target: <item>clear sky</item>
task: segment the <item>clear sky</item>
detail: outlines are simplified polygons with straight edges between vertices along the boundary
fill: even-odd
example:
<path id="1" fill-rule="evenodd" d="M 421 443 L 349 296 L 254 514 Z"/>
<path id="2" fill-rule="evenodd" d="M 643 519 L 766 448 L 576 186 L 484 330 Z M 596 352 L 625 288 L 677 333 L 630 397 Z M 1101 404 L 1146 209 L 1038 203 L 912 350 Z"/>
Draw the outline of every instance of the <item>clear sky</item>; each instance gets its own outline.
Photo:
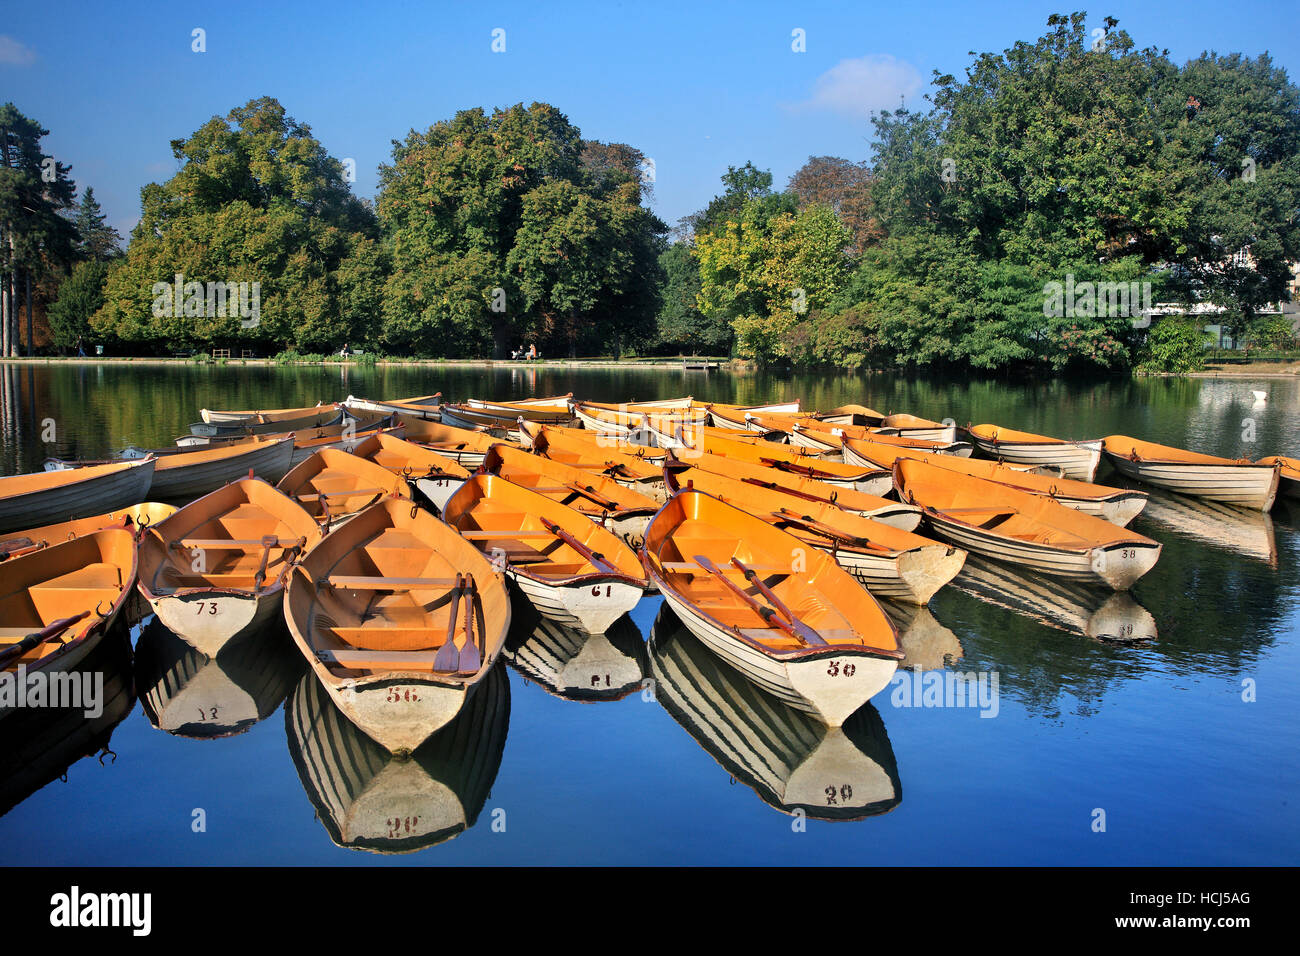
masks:
<path id="1" fill-rule="evenodd" d="M 1081 4 L 1010 2 L 987 5 L 940 0 L 828 3 L 698 0 L 694 2 L 362 3 L 21 3 L 6 0 L 0 23 L 0 96 L 51 130 L 44 147 L 72 167 L 78 186 L 92 185 L 111 222 L 125 234 L 139 217 L 139 189 L 176 171 L 168 141 L 187 137 L 206 120 L 262 94 L 276 97 L 294 118 L 310 126 L 332 156 L 355 159 L 358 195 L 373 196 L 379 164 L 390 159 L 391 141 L 469 107 L 547 101 L 562 110 L 587 138 L 630 143 L 655 161 L 655 209 L 669 224 L 709 202 L 726 167 L 750 161 L 773 172 L 778 188 L 812 154 L 868 159 L 872 109 L 923 106 L 933 69 L 960 75 L 975 52 L 996 51 L 1043 34 L 1049 13 L 1087 8 L 1089 31 L 1112 14 L 1141 47 L 1156 45 L 1180 63 L 1202 51 L 1268 53 L 1295 79 L 1300 68 L 1300 33 L 1295 2 L 1112 2 L 1089 9 Z M 206 30 L 206 53 L 191 51 L 195 28 Z M 493 29 L 505 30 L 505 52 L 493 53 Z M 806 52 L 794 52 L 794 30 L 802 30 Z"/>

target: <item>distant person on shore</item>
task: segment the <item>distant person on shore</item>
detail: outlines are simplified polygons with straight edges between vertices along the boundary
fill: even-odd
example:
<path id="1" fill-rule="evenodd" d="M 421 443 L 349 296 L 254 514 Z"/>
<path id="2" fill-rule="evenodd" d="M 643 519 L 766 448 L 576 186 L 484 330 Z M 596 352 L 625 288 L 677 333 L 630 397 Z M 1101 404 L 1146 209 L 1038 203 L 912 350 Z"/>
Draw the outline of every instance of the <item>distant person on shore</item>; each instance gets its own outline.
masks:
<path id="1" fill-rule="evenodd" d="M 531 344 L 525 359 L 532 361 L 540 358 L 540 356 L 536 349 L 535 344 Z"/>
<path id="2" fill-rule="evenodd" d="M 86 354 L 84 350 L 83 341 L 81 336 L 78 336 L 76 343 L 78 357 L 86 357 Z"/>
<path id="3" fill-rule="evenodd" d="M 345 342 L 340 353 L 340 357 L 345 358 L 349 355 L 349 348 L 348 343 Z"/>

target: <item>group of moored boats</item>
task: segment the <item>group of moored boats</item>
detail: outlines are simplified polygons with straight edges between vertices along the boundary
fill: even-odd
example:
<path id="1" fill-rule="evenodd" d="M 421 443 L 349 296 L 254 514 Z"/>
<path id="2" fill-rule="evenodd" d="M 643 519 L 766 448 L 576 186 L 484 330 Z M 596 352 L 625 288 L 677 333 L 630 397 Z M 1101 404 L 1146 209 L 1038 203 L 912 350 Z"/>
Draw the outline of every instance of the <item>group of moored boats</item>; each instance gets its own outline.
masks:
<path id="1" fill-rule="evenodd" d="M 363 399 L 277 410 L 211 410 L 169 449 L 129 448 L 113 461 L 49 460 L 43 472 L 0 478 L 0 668 L 55 671 L 75 666 L 119 618 L 154 614 L 164 627 L 205 659 L 282 618 L 323 695 L 374 743 L 392 753 L 414 752 L 461 713 L 505 650 L 512 613 L 510 587 L 553 626 L 591 635 L 607 633 L 648 592 L 657 592 L 701 647 L 761 690 L 827 727 L 839 727 L 887 685 L 904 656 L 896 618 L 877 598 L 919 609 L 959 575 L 969 555 L 992 562 L 988 586 L 1008 566 L 1078 586 L 1125 592 L 1157 563 L 1162 545 L 1126 527 L 1148 502 L 1146 491 L 1094 483 L 1103 459 L 1121 475 L 1167 490 L 1261 511 L 1300 488 L 1300 460 L 1232 460 L 1119 436 L 1090 440 L 1060 439 L 983 424 L 966 427 L 856 405 L 809 413 L 797 402 L 745 407 L 680 399 L 616 405 L 556 397 L 447 404 L 436 394 L 400 400 Z"/>

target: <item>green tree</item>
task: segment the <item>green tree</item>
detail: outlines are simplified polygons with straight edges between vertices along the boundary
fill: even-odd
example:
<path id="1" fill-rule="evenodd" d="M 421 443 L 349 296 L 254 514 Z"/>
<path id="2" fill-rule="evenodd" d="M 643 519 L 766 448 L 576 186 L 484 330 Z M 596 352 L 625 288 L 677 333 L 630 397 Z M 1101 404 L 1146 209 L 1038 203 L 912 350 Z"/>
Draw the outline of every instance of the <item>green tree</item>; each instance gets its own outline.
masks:
<path id="1" fill-rule="evenodd" d="M 107 224 L 107 218 L 103 213 L 100 205 L 94 197 L 93 188 L 87 187 L 77 208 L 74 222 L 78 238 L 77 249 L 80 256 L 84 259 L 102 262 L 120 256 L 122 252 L 120 245 L 122 237 L 115 228 Z"/>
<path id="2" fill-rule="evenodd" d="M 1200 370 L 1204 367 L 1206 350 L 1211 340 L 1199 320 L 1167 317 L 1153 322 L 1147 334 L 1146 341 L 1140 349 L 1137 366 L 1139 371 L 1150 373 L 1183 373 Z"/>
<path id="3" fill-rule="evenodd" d="M 75 346 L 77 342 L 90 336 L 89 320 L 104 304 L 104 284 L 111 267 L 108 263 L 97 259 L 91 259 L 75 266 L 69 276 L 60 285 L 57 298 L 48 308 L 47 315 L 52 341 L 56 347 L 65 350 Z"/>
<path id="4" fill-rule="evenodd" d="M 173 153 L 183 166 L 168 182 L 142 188 L 142 213 L 124 261 L 108 277 L 104 307 L 91 322 L 100 334 L 161 349 L 220 342 L 257 344 L 274 351 L 290 342 L 306 350 L 327 351 L 347 341 L 372 340 L 378 329 L 347 327 L 341 308 L 346 296 L 336 277 L 350 254 L 378 235 L 372 212 L 349 192 L 340 161 L 328 155 L 306 125 L 296 122 L 275 99 L 260 98 L 207 122 L 188 139 L 172 141 Z M 261 311 L 256 325 L 229 304 L 223 310 L 205 301 L 209 283 L 258 283 Z M 198 308 L 177 313 L 160 290 L 179 275 L 205 298 Z"/>
<path id="5" fill-rule="evenodd" d="M 665 346 L 698 353 L 727 353 L 733 335 L 730 324 L 718 311 L 709 319 L 700 310 L 696 302 L 701 288 L 700 269 L 689 244 L 685 242 L 676 242 L 660 256 L 660 263 L 665 275 L 662 293 L 662 305 L 658 315 L 658 340 Z"/>

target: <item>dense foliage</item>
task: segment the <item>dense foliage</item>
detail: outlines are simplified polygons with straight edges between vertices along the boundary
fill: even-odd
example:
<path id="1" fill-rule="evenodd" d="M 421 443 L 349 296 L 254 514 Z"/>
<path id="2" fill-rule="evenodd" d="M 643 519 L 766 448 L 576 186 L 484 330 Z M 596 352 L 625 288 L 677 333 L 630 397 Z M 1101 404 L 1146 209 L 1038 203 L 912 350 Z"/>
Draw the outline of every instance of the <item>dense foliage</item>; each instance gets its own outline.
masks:
<path id="1" fill-rule="evenodd" d="M 218 346 L 329 354 L 346 345 L 403 356 L 500 357 L 533 344 L 546 356 L 690 351 L 810 365 L 944 367 L 980 370 L 1185 371 L 1204 359 L 1198 323 L 1145 316 L 1153 304 L 1212 305 L 1234 340 L 1277 350 L 1296 346 L 1291 320 L 1260 311 L 1287 296 L 1292 264 L 1300 259 L 1300 91 L 1269 58 L 1207 52 L 1180 66 L 1154 47 L 1139 49 L 1113 18 L 1091 32 L 1077 13 L 1050 17 L 1043 37 L 975 56 L 962 77 L 936 75 L 927 110 L 878 113 L 870 161 L 814 155 L 778 190 L 771 173 L 748 161 L 725 172 L 720 193 L 672 233 L 648 208 L 654 167 L 634 145 L 587 140 L 561 111 L 545 103 L 463 111 L 394 142 L 374 204 L 351 195 L 343 165 L 273 98 L 256 99 L 171 144 L 180 169 L 141 191 L 141 218 L 124 253 L 88 187 L 79 200 L 66 166 L 43 182 L 42 127 L 7 105 L 0 114 L 0 277 L 32 276 L 60 300 L 49 311 L 51 339 L 64 349 L 87 335 L 134 352 Z M 257 290 L 256 318 L 221 302 L 242 283 Z"/>

